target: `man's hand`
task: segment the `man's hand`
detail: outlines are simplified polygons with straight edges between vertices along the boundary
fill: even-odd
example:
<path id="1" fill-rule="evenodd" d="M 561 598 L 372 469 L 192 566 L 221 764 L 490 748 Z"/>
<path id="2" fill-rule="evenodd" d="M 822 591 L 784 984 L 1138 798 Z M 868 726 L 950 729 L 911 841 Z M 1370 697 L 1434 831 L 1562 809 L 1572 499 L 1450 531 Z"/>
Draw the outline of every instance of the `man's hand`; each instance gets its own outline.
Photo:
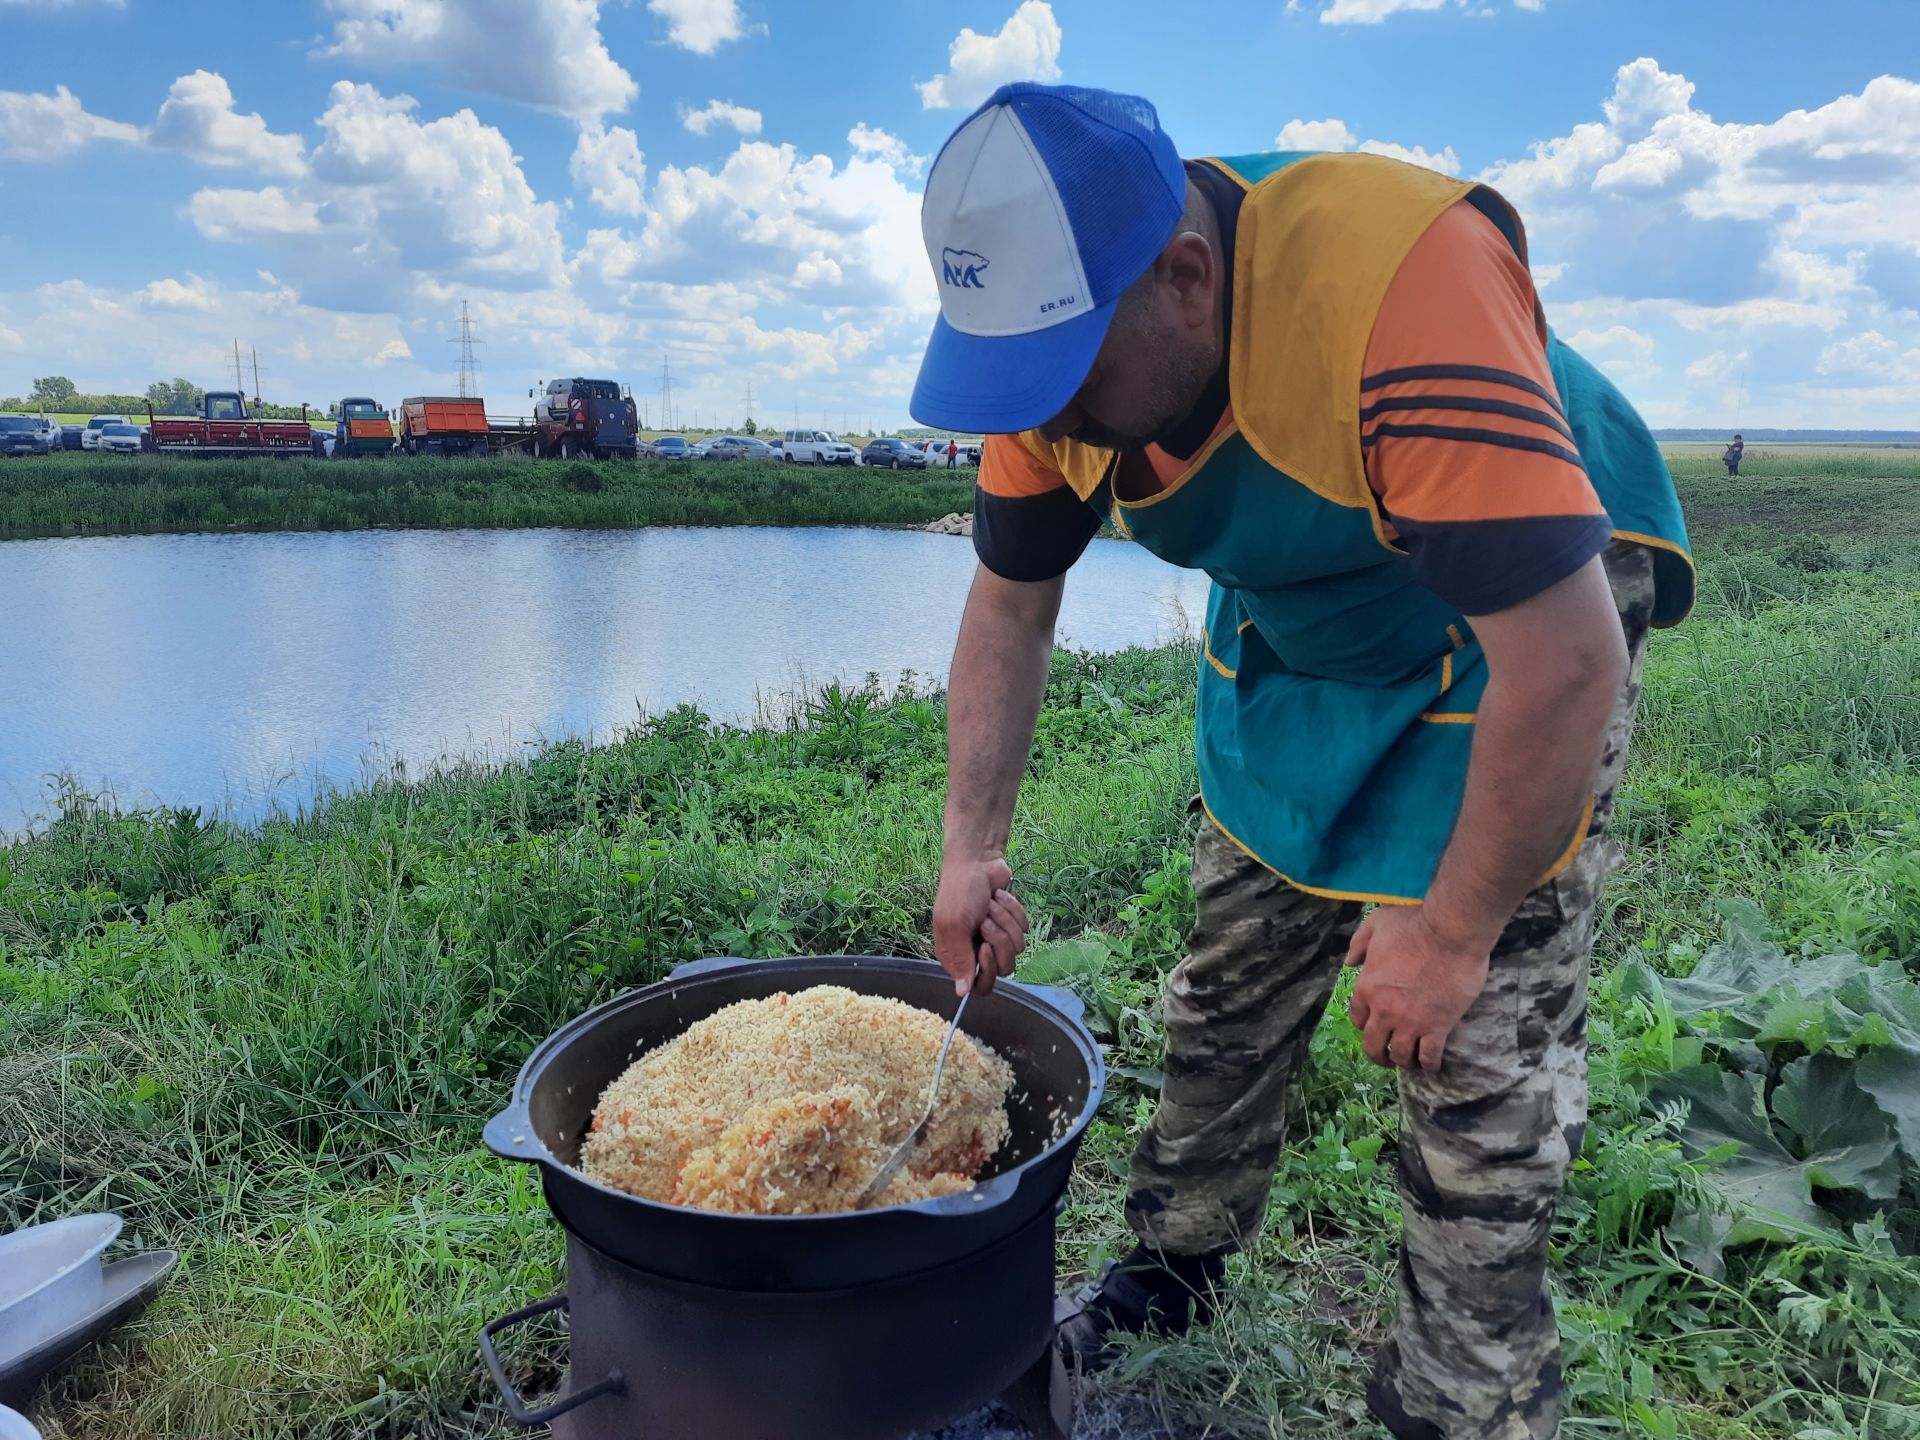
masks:
<path id="1" fill-rule="evenodd" d="M 1441 1066 L 1448 1036 L 1483 990 L 1489 972 L 1489 946 L 1445 940 L 1434 931 L 1422 906 L 1379 906 L 1356 930 L 1345 963 L 1362 967 L 1350 1001 L 1349 1018 L 1363 1033 L 1363 1050 L 1378 1065 L 1437 1071 Z"/>
<path id="2" fill-rule="evenodd" d="M 1011 976 L 1026 943 L 1028 923 L 1027 913 L 1009 888 L 1012 870 L 1003 857 L 973 862 L 949 861 L 944 865 L 932 915 L 936 957 L 955 982 L 956 993 L 964 995 L 973 986 L 976 963 L 981 993 L 990 993 L 997 979 Z"/>

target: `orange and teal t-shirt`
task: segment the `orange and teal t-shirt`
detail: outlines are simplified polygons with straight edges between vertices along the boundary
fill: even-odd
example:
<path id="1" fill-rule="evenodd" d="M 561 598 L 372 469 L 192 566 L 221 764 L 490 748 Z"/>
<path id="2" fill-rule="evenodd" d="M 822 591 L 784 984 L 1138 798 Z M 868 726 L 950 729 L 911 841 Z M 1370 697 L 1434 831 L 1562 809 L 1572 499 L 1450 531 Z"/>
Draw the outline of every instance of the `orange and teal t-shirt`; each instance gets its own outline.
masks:
<path id="1" fill-rule="evenodd" d="M 1377 313 L 1363 371 L 1358 443 L 1388 537 L 1403 545 L 1419 582 L 1468 616 L 1493 613 L 1520 603 L 1566 577 L 1604 549 L 1613 528 L 1582 463 L 1549 364 L 1537 296 L 1527 267 L 1493 223 L 1463 200 L 1439 216 L 1404 257 Z M 1104 518 L 1016 435 L 997 435 L 985 442 L 976 498 L 974 541 L 981 563 L 1004 578 L 1036 582 L 1063 574 L 1083 552 Z M 1113 477 L 1117 494 L 1140 499 L 1172 481 L 1231 420 L 1224 364 L 1187 421 L 1160 442 L 1123 457 Z M 1188 170 L 1219 213 L 1226 275 L 1233 274 L 1231 247 L 1242 191 L 1210 166 L 1190 162 Z"/>

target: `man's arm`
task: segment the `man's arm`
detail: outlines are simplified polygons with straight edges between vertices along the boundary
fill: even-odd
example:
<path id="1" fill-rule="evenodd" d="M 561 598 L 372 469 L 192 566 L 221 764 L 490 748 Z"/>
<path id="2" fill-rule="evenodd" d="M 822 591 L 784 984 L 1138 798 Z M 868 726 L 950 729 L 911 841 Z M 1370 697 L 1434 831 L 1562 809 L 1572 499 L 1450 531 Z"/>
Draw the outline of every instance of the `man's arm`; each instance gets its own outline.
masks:
<path id="1" fill-rule="evenodd" d="M 993 911 L 997 893 L 1004 894 L 1011 874 L 1004 857 L 1016 798 L 1046 686 L 1064 576 L 1030 582 L 1007 580 L 981 565 L 977 571 L 962 620 L 948 687 L 949 769 L 941 879 L 932 917 L 936 955 L 964 994 L 978 960 L 983 991 L 1012 972 L 1024 934 L 1024 915 L 1019 915 L 1018 933 Z"/>
<path id="2" fill-rule="evenodd" d="M 1466 786 L 1454 831 L 1422 905 L 1379 908 L 1356 934 L 1348 961 L 1365 966 L 1350 1009 L 1369 1057 L 1379 1063 L 1439 1069 L 1447 1036 L 1485 985 L 1490 951 L 1521 901 L 1552 865 L 1591 790 L 1607 727 L 1628 662 L 1623 633 L 1601 560 L 1597 556 L 1549 588 L 1508 609 L 1471 621 L 1487 658 L 1489 678 L 1479 706 Z"/>

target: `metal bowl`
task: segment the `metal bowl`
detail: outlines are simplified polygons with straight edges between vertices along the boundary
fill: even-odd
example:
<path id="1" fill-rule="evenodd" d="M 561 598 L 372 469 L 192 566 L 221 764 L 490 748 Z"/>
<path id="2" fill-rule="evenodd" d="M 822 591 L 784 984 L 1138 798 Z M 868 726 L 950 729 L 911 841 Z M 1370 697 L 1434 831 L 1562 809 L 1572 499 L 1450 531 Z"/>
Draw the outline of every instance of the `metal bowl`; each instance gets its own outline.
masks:
<path id="1" fill-rule="evenodd" d="M 102 1291 L 100 1255 L 119 1234 L 123 1221 L 117 1214 L 104 1213 L 70 1217 L 29 1227 L 0 1236 L 0 1364 L 25 1354 L 44 1340 L 76 1324 L 99 1305 Z"/>

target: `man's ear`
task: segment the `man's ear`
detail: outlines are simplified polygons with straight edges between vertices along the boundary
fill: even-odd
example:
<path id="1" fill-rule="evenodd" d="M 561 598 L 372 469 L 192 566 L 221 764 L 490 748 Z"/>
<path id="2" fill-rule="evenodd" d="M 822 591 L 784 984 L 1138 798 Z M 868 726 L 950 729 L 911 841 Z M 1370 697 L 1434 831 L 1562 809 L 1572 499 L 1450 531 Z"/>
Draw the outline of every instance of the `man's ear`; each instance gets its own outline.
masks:
<path id="1" fill-rule="evenodd" d="M 1170 290 L 1182 321 L 1194 327 L 1211 323 L 1219 280 L 1219 256 L 1207 238 L 1196 231 L 1182 231 L 1174 236 L 1163 249 L 1155 267 L 1158 279 Z"/>

